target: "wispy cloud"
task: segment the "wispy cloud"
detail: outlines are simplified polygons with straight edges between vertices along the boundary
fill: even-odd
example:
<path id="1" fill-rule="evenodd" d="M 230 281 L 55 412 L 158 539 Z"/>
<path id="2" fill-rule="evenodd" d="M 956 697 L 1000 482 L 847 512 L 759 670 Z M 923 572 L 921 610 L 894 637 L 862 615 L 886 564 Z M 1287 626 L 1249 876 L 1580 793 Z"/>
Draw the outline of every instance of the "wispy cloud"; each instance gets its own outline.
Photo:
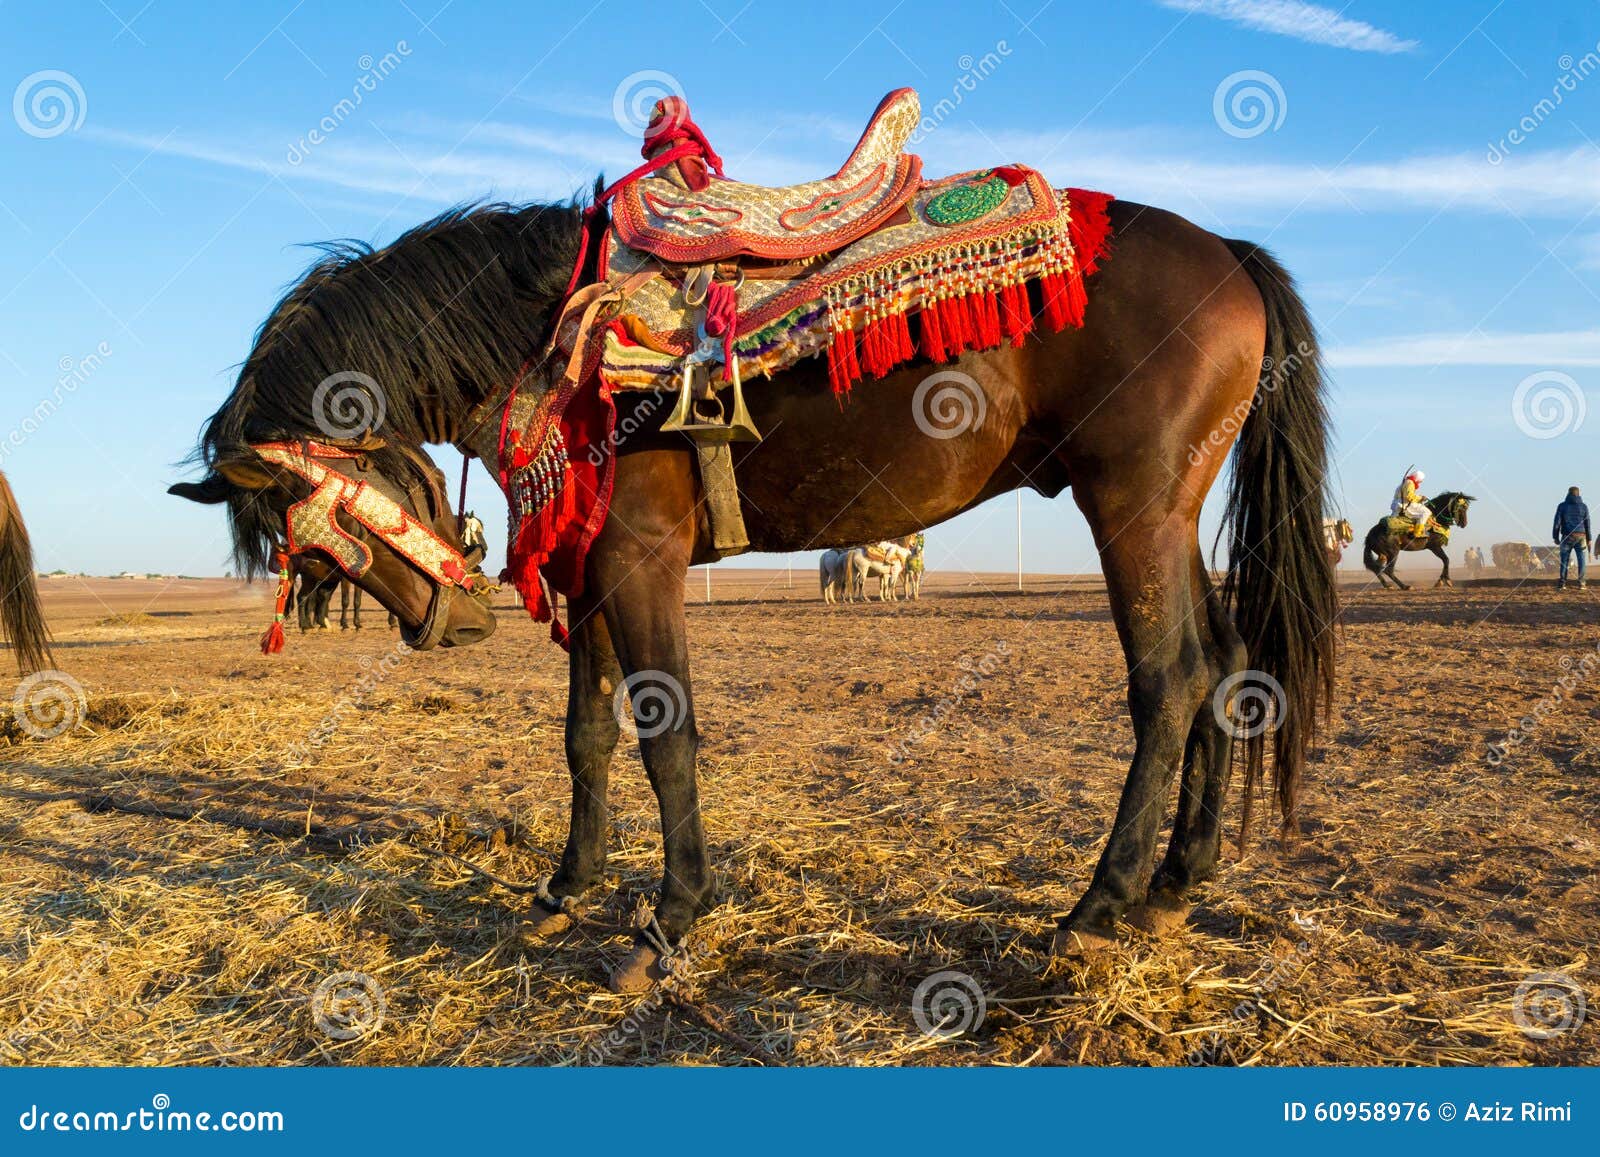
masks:
<path id="1" fill-rule="evenodd" d="M 1299 40 L 1357 51 L 1387 54 L 1405 53 L 1416 49 L 1418 43 L 1359 20 L 1345 18 L 1340 11 L 1299 0 L 1156 0 L 1162 7 L 1211 16 L 1255 30 L 1291 37 Z"/>
<path id="2" fill-rule="evenodd" d="M 1411 156 L 1326 167 L 1304 162 L 1237 162 L 1191 153 L 1176 142 L 1134 132 L 1073 134 L 1068 143 L 1052 133 L 976 133 L 949 126 L 931 135 L 921 148 L 930 173 L 953 172 L 983 164 L 1022 160 L 1036 162 L 1058 182 L 1103 187 L 1124 199 L 1162 205 L 1214 228 L 1235 228 L 1295 212 L 1390 213 L 1397 209 L 1486 213 L 1524 217 L 1582 218 L 1600 202 L 1600 151 L 1591 146 L 1523 152 L 1493 166 L 1474 153 Z M 180 133 L 161 135 L 87 126 L 82 134 L 113 146 L 277 176 L 301 195 L 322 186 L 444 205 L 491 196 L 518 199 L 564 198 L 587 189 L 599 172 L 620 173 L 636 163 L 636 150 L 616 133 L 579 127 L 547 130 L 496 121 L 468 127 L 421 118 L 377 137 L 356 131 L 334 136 L 290 162 L 282 134 L 236 134 L 224 141 Z M 741 155 L 736 134 L 724 150 L 732 176 L 775 185 L 812 178 L 831 170 L 844 156 L 818 149 L 813 160 L 772 150 L 770 142 Z M 1583 265 L 1598 249 L 1577 249 Z"/>
<path id="3" fill-rule="evenodd" d="M 1238 224 L 1242 215 L 1271 211 L 1388 213 L 1398 209 L 1477 211 L 1520 216 L 1585 216 L 1600 202 L 1600 149 L 1588 144 L 1570 149 L 1530 150 L 1492 166 L 1477 152 L 1421 154 L 1327 166 L 1304 162 L 1241 162 L 1218 158 L 1217 150 L 1196 155 L 1172 140 L 1138 139 L 1132 134 L 1076 131 L 1068 141 L 1048 132 L 976 134 L 952 126 L 932 135 L 922 149 L 929 172 L 946 172 L 979 164 L 1020 160 L 1035 163 L 1056 179 L 1102 187 L 1122 198 L 1162 205 L 1211 224 Z"/>
<path id="4" fill-rule="evenodd" d="M 1600 367 L 1600 329 L 1550 332 L 1484 332 L 1432 333 L 1397 337 L 1335 347 L 1326 352 L 1329 364 L 1339 368 L 1373 367 L 1498 366 L 1557 367 Z"/>

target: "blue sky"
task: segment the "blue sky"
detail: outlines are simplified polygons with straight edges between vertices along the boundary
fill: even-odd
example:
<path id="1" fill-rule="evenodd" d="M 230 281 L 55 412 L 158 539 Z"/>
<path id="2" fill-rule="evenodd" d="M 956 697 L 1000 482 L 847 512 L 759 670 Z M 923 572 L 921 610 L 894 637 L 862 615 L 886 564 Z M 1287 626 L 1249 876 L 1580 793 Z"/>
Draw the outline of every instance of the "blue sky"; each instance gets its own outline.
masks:
<path id="1" fill-rule="evenodd" d="M 353 5 L 116 0 L 82 3 L 10 3 L 0 7 L 0 174 L 0 459 L 32 525 L 41 569 L 222 573 L 228 553 L 222 517 L 163 494 L 267 311 L 311 258 L 301 243 L 343 235 L 380 241 L 459 200 L 561 198 L 637 163 L 630 105 L 654 84 L 679 87 L 736 178 L 789 181 L 833 171 L 884 92 L 903 84 L 955 106 L 917 146 L 932 175 L 1017 159 L 1054 178 L 1173 209 L 1222 234 L 1266 242 L 1300 278 L 1331 360 L 1340 496 L 1359 527 L 1380 513 L 1405 466 L 1422 463 L 1432 488 L 1467 488 L 1481 497 L 1464 543 L 1545 538 L 1552 509 L 1570 482 L 1599 484 L 1600 323 L 1600 2 L 1358 1 L 1330 8 L 1289 0 L 1125 0 L 1121 3 L 754 2 L 503 4 L 411 0 Z M 930 566 L 1000 571 L 1013 565 L 1015 500 L 1006 497 L 931 533 Z M 1033 571 L 1094 571 L 1093 547 L 1073 506 L 1025 496 L 1026 566 Z M 471 501 L 500 539 L 504 506 L 488 475 L 476 474 Z"/>

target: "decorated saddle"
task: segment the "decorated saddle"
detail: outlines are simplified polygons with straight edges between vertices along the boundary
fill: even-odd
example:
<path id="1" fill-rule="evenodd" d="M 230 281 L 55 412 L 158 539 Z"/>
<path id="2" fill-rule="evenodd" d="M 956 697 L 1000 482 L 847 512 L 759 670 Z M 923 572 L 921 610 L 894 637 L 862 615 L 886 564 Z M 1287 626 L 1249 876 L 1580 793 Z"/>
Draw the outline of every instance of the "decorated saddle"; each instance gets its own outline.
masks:
<path id="1" fill-rule="evenodd" d="M 921 356 L 934 364 L 1007 343 L 1020 347 L 1040 322 L 1053 331 L 1083 324 L 1089 277 L 1107 252 L 1110 234 L 1107 193 L 1053 188 L 1037 170 L 1015 163 L 924 181 L 919 157 L 902 151 L 921 114 L 916 93 L 902 88 L 883 99 L 847 162 L 831 177 L 776 189 L 732 181 L 681 97 L 659 101 L 646 131 L 642 165 L 600 194 L 586 217 L 583 249 L 541 365 L 554 367 L 533 391 L 513 387 L 496 429 L 488 429 L 474 449 L 498 468 L 511 508 L 509 576 L 538 620 L 552 619 L 548 588 L 571 596 L 582 591 L 584 558 L 610 507 L 617 390 L 672 390 L 680 403 L 662 430 L 682 430 L 699 446 L 708 502 L 714 504 L 710 448 L 759 436 L 743 408 L 742 380 L 781 372 L 807 356 L 826 356 L 831 387 L 842 400 L 862 379 L 880 377 Z M 598 246 L 595 282 L 579 285 L 592 246 Z M 717 400 L 718 380 L 733 387 L 731 417 Z M 731 458 L 721 464 L 731 489 Z M 598 225 L 609 203 L 609 227 Z"/>
<path id="2" fill-rule="evenodd" d="M 713 174 L 705 154 L 692 153 L 665 164 L 657 173 L 624 184 L 613 200 L 612 234 L 619 245 L 669 264 L 698 265 L 744 256 L 786 261 L 839 250 L 880 226 L 912 197 L 921 175 L 921 158 L 901 151 L 921 116 L 916 93 L 903 88 L 884 98 L 847 161 L 832 177 L 781 188 L 750 185 Z M 647 131 L 646 157 L 661 156 L 684 137 L 700 141 L 682 98 L 669 97 L 658 104 Z"/>

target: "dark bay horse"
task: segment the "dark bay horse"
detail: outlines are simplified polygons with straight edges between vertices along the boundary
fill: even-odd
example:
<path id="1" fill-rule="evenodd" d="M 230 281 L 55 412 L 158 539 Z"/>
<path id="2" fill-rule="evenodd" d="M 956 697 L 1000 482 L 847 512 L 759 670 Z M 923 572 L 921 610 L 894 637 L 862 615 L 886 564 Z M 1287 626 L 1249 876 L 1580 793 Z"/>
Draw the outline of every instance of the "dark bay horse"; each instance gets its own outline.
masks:
<path id="1" fill-rule="evenodd" d="M 1315 330 L 1286 270 L 1261 247 L 1221 238 L 1159 208 L 1113 203 L 1113 253 L 1090 280 L 1086 325 L 958 359 L 985 397 L 985 417 L 955 438 L 929 438 L 916 421 L 915 393 L 931 367 L 922 361 L 857 386 L 842 406 L 818 357 L 746 389 L 763 441 L 735 449 L 744 515 L 753 551 L 795 551 L 910 535 L 1023 485 L 1051 497 L 1070 489 L 1096 540 L 1126 665 L 1135 754 L 1099 865 L 1051 945 L 1063 954 L 1103 947 L 1124 917 L 1151 928 L 1183 919 L 1190 889 L 1215 872 L 1235 728 L 1227 713 L 1240 678 L 1275 681 L 1282 692 L 1272 727 L 1243 728 L 1246 810 L 1269 760 L 1280 811 L 1289 823 L 1317 717 L 1332 701 L 1336 593 L 1323 548 L 1328 432 Z M 230 395 L 204 428 L 198 456 L 210 472 L 174 493 L 229 506 L 237 558 L 249 572 L 266 571 L 287 511 L 310 487 L 249 449 L 262 441 L 326 439 L 313 412 L 313 389 L 332 374 L 357 370 L 382 386 L 385 424 L 337 466 L 438 528 L 449 523 L 444 479 L 419 450 L 422 442 L 465 444 L 472 410 L 505 395 L 564 295 L 583 229 L 578 205 L 484 206 L 450 212 L 381 249 L 336 245 L 268 317 Z M 619 399 L 619 420 L 644 424 L 619 447 L 611 514 L 587 558 L 583 591 L 567 600 L 572 637 L 565 745 L 572 783 L 570 838 L 534 914 L 539 931 L 553 930 L 604 876 L 609 768 L 620 733 L 613 692 L 642 679 L 675 684 L 681 709 L 640 734 L 642 758 L 660 807 L 666 869 L 652 927 L 611 978 L 616 989 L 641 988 L 660 975 L 660 946 L 677 944 L 714 898 L 698 799 L 696 721 L 682 590 L 688 566 L 714 556 L 692 444 L 658 429 L 667 409 L 643 395 Z M 459 598 L 340 514 L 340 525 L 374 552 L 359 584 L 398 616 L 407 640 L 456 646 L 486 637 L 494 618 L 476 599 Z M 1211 582 L 1197 534 L 1197 517 L 1237 431 L 1225 524 L 1231 553 L 1220 589 Z M 1170 844 L 1157 865 L 1157 840 L 1175 776 L 1180 779 Z"/>
<path id="2" fill-rule="evenodd" d="M 49 635 L 38 595 L 31 544 L 14 495 L 4 475 L 0 473 L 0 637 L 9 640 L 21 673 L 25 675 L 44 668 L 50 660 Z"/>
<path id="3" fill-rule="evenodd" d="M 1364 565 L 1378 577 L 1380 584 L 1387 587 L 1392 581 L 1398 589 L 1406 590 L 1411 588 L 1398 578 L 1393 569 L 1401 552 L 1427 549 L 1442 561 L 1443 569 L 1435 586 L 1449 587 L 1453 585 L 1449 576 L 1449 560 L 1445 550 L 1448 537 L 1431 528 L 1426 536 L 1419 537 L 1408 529 L 1397 532 L 1390 529 L 1389 519 L 1380 519 L 1365 538 L 1363 555 Z M 1447 529 L 1467 526 L 1468 508 L 1475 497 L 1459 492 L 1448 491 L 1426 500 L 1425 504 L 1433 514 L 1433 521 Z"/>

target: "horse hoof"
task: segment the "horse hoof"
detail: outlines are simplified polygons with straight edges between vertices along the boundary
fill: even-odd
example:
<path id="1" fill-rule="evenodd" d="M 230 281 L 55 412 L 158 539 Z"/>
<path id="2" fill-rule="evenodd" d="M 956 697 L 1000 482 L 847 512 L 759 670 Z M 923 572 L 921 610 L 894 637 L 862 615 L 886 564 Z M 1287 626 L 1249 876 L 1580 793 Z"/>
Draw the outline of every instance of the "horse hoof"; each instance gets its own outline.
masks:
<path id="1" fill-rule="evenodd" d="M 657 949 L 646 943 L 637 943 L 628 956 L 611 972 L 608 982 L 608 988 L 612 993 L 621 995 L 648 992 L 666 978 L 669 972 L 662 967 L 663 955 Z"/>
<path id="2" fill-rule="evenodd" d="M 1112 937 L 1089 931 L 1058 928 L 1051 939 L 1050 956 L 1055 957 L 1090 959 L 1104 954 L 1116 945 L 1117 941 Z"/>
<path id="3" fill-rule="evenodd" d="M 524 926 L 523 931 L 526 936 L 537 939 L 552 937 L 568 931 L 576 923 L 567 908 L 552 909 L 536 899 L 529 917 Z"/>
<path id="4" fill-rule="evenodd" d="M 1188 917 L 1194 906 L 1176 897 L 1153 898 L 1127 913 L 1124 919 L 1133 927 L 1151 936 L 1163 937 L 1181 929 L 1186 925 Z"/>

